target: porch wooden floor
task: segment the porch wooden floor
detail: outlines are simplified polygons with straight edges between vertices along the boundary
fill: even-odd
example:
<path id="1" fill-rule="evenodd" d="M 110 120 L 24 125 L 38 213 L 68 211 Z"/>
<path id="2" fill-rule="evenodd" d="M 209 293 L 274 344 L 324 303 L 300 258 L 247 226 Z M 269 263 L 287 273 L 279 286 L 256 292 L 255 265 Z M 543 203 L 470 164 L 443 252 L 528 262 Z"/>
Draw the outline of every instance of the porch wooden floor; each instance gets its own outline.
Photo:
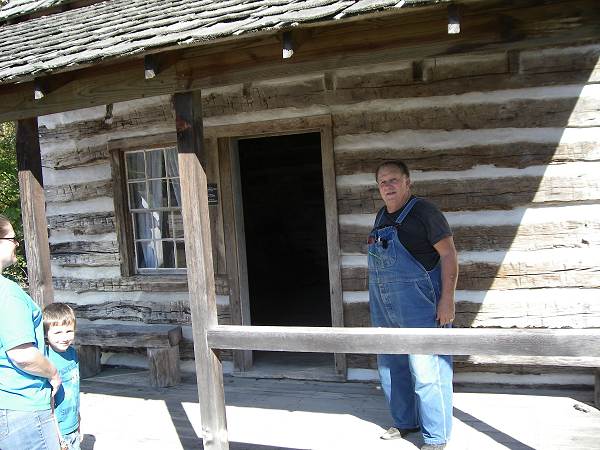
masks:
<path id="1" fill-rule="evenodd" d="M 415 449 L 422 443 L 419 435 L 411 435 L 409 440 L 382 441 L 378 437 L 390 423 L 382 393 L 374 383 L 345 383 L 237 378 L 226 376 L 225 385 L 230 445 L 231 450 L 317 449 L 329 450 L 338 449 L 384 450 Z M 538 449 L 600 449 L 600 411 L 585 403 L 591 400 L 591 392 L 500 388 L 474 391 L 459 388 L 455 396 L 454 433 L 447 450 Z M 188 376 L 179 387 L 157 389 L 146 387 L 147 372 L 110 368 L 94 378 L 82 381 L 81 412 L 84 450 L 123 449 L 202 449 L 199 437 L 200 423 L 197 389 L 194 378 Z"/>

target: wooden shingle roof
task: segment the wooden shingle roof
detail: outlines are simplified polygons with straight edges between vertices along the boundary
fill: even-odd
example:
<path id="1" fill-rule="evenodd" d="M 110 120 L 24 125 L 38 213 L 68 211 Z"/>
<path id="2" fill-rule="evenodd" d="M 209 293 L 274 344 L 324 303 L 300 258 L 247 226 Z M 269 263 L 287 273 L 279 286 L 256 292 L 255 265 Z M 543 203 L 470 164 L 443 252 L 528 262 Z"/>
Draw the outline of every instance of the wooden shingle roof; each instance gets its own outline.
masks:
<path id="1" fill-rule="evenodd" d="M 389 10 L 401 7 L 427 5 L 448 1 L 444 0 L 237 0 L 214 1 L 200 0 L 110 0 L 16 23 L 0 25 L 0 83 L 30 80 L 37 76 L 91 64 L 111 58 L 140 54 L 151 50 L 171 48 L 183 45 L 196 45 L 205 41 L 214 41 L 267 30 L 285 29 L 308 23 L 333 21 L 352 16 Z M 15 16 L 21 16 L 63 3 L 68 0 L 8 0 L 0 9 L 0 21 Z"/>

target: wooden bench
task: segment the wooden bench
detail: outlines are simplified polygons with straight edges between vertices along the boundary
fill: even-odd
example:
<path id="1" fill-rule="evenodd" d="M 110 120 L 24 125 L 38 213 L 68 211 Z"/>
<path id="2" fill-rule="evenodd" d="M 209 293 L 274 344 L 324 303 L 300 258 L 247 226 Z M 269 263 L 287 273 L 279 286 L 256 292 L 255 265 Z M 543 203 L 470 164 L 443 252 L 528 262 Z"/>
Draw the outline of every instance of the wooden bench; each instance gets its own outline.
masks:
<path id="1" fill-rule="evenodd" d="M 179 344 L 182 338 L 182 330 L 180 326 L 164 325 L 137 325 L 103 324 L 99 325 L 85 323 L 77 325 L 75 344 L 78 348 L 81 378 L 87 378 L 98 374 L 101 370 L 100 357 L 102 348 L 121 347 L 146 348 L 149 363 L 150 379 L 150 385 L 157 387 L 164 387 L 177 385 L 181 381 L 179 366 Z"/>

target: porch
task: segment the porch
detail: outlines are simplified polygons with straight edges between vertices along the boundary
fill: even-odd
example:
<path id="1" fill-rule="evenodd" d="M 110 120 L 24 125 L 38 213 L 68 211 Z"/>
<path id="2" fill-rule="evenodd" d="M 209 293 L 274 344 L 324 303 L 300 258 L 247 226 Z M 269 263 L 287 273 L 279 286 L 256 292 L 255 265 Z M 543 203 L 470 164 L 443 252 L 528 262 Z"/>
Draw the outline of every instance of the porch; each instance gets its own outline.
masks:
<path id="1" fill-rule="evenodd" d="M 224 382 L 230 448 L 236 450 L 313 449 L 416 449 L 422 440 L 418 434 L 409 435 L 409 440 L 383 441 L 378 437 L 389 424 L 389 417 L 381 391 L 375 383 L 342 383 L 287 380 L 239 378 L 226 376 Z M 589 390 L 570 390 L 471 386 L 456 386 L 453 438 L 447 450 L 494 449 L 600 449 L 600 411 L 593 407 L 593 392 Z M 170 388 L 148 388 L 146 371 L 127 369 L 108 369 L 96 377 L 82 381 L 82 430 L 85 434 L 83 450 L 99 450 L 111 448 L 180 449 L 202 448 L 197 386 L 193 375 L 185 377 L 181 385 Z"/>

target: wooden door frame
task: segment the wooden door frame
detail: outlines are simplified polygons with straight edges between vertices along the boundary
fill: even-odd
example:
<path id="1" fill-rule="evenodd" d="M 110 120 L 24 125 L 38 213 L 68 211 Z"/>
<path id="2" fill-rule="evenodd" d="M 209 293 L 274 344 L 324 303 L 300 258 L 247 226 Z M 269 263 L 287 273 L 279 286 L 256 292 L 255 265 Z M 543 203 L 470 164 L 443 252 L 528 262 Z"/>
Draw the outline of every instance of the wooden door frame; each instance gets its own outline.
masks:
<path id="1" fill-rule="evenodd" d="M 320 132 L 321 159 L 324 199 L 328 258 L 331 317 L 333 327 L 344 327 L 343 300 L 341 278 L 341 265 L 336 184 L 334 161 L 332 126 L 331 115 L 317 115 L 211 127 L 205 127 L 205 136 L 218 139 L 221 187 L 227 267 L 230 291 L 229 301 L 233 325 L 251 325 L 244 235 L 240 179 L 235 148 L 238 139 L 243 138 L 261 137 Z M 251 351 L 234 351 L 234 370 L 244 371 L 252 367 Z M 347 363 L 345 354 L 334 354 L 336 375 L 345 380 L 347 373 Z"/>

